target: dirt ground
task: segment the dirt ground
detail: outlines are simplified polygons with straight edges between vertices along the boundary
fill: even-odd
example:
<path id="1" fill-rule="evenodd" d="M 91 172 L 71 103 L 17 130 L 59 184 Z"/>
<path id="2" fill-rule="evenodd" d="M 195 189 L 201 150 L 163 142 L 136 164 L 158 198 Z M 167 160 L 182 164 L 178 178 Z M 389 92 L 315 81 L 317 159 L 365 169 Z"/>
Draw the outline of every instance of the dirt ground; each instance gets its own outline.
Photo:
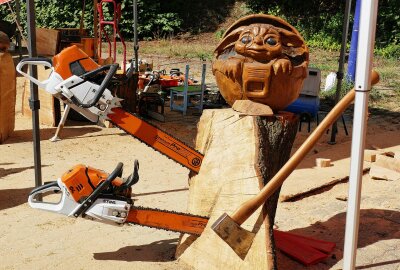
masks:
<path id="1" fill-rule="evenodd" d="M 179 234 L 137 226 L 116 227 L 32 209 L 27 205 L 27 197 L 34 184 L 33 156 L 31 120 L 21 115 L 21 89 L 19 86 L 15 132 L 0 148 L 0 269 L 188 269 L 173 257 Z M 133 197 L 137 205 L 185 212 L 188 192 L 188 170 L 160 154 L 116 128 L 101 128 L 94 125 L 68 121 L 62 141 L 55 143 L 49 142 L 55 131 L 55 127 L 41 126 L 42 177 L 44 182 L 55 180 L 75 164 L 82 163 L 111 172 L 119 161 L 125 164 L 125 176 L 131 172 L 135 158 L 140 161 L 140 180 L 133 188 Z M 357 269 L 400 269 L 400 204 L 398 200 L 400 181 L 375 181 L 364 175 Z M 346 201 L 342 200 L 347 194 L 348 182 L 343 182 L 317 191 L 290 202 L 279 203 L 275 225 L 280 229 L 335 242 L 337 247 L 329 259 L 306 269 L 341 269 L 342 265 Z M 367 148 L 400 147 L 400 112 L 381 112 L 370 116 L 368 130 Z M 194 114 L 184 117 L 180 114 L 168 112 L 165 124 L 154 123 L 193 146 L 199 116 Z M 309 157 L 318 157 L 318 153 L 324 152 L 324 157 L 339 160 L 349 156 L 351 136 L 346 136 L 340 123 L 336 146 L 327 144 L 330 134 L 324 135 Z M 305 269 L 307 268 L 278 252 L 279 269 Z M 298 133 L 294 148 L 295 150 L 309 134 L 303 123 L 302 131 Z M 351 134 L 351 112 L 345 114 L 346 122 Z M 313 165 L 300 163 L 300 168 Z M 338 171 L 350 169 L 338 167 Z M 336 147 L 345 144 L 349 147 Z M 314 121 L 311 128 L 315 127 Z"/>

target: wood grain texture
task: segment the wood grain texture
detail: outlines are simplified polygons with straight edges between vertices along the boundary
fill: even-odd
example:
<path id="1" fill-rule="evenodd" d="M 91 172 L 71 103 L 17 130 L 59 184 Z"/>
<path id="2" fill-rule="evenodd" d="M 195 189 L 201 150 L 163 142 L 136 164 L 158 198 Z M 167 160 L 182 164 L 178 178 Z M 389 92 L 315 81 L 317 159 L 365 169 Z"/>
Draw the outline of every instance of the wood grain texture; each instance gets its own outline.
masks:
<path id="1" fill-rule="evenodd" d="M 16 93 L 16 75 L 14 63 L 12 57 L 9 53 L 0 53 L 0 143 L 4 142 L 11 134 L 14 130 L 15 124 L 15 115 Z"/>
<path id="2" fill-rule="evenodd" d="M 208 226 L 200 237 L 183 235 L 175 255 L 182 261 L 196 269 L 276 269 L 275 249 L 272 233 L 272 229 L 279 192 L 272 196 L 264 206 L 259 209 L 243 224 L 243 228 L 257 233 L 249 252 L 244 260 L 240 259 L 232 249 L 211 230 L 210 226 L 221 214 L 233 212 L 239 205 L 259 192 L 261 188 L 289 158 L 291 148 L 297 129 L 297 120 L 291 116 L 283 115 L 264 117 L 246 116 L 231 109 L 205 110 L 199 122 L 196 143 L 196 149 L 205 154 L 199 174 L 190 179 L 190 190 L 188 212 L 211 217 Z"/>
<path id="3" fill-rule="evenodd" d="M 57 54 L 59 50 L 60 38 L 60 34 L 58 30 L 41 28 L 36 28 L 36 38 L 37 54 L 41 56 L 53 56 Z"/>
<path id="4" fill-rule="evenodd" d="M 232 109 L 243 114 L 253 116 L 270 116 L 274 114 L 271 108 L 267 105 L 259 103 L 254 102 L 250 100 L 236 100 L 232 107 Z"/>

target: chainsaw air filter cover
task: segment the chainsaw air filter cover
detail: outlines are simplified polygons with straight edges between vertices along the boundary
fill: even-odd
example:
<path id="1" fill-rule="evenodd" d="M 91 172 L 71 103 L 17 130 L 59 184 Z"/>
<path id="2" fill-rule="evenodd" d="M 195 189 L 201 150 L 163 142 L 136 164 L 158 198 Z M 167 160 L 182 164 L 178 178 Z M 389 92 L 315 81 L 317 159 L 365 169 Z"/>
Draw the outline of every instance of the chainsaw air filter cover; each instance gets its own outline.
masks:
<path id="1" fill-rule="evenodd" d="M 275 111 L 284 109 L 297 98 L 307 75 L 307 70 L 309 59 L 309 51 L 299 32 L 287 22 L 278 17 L 262 14 L 257 14 L 243 17 L 230 26 L 223 36 L 222 40 L 214 51 L 215 57 L 213 64 L 213 72 L 222 95 L 230 106 L 237 100 L 247 99 L 268 105 Z"/>

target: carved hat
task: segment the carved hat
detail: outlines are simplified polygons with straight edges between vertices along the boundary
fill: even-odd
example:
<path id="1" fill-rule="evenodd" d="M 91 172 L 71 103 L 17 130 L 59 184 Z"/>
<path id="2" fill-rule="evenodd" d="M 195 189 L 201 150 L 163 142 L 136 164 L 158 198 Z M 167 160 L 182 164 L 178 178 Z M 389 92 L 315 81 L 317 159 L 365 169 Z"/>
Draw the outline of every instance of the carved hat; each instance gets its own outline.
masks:
<path id="1" fill-rule="evenodd" d="M 213 65 L 213 72 L 222 95 L 231 106 L 237 99 L 248 99 L 268 105 L 274 110 L 282 110 L 297 98 L 302 86 L 303 81 L 306 76 L 309 57 L 309 52 L 304 40 L 296 29 L 281 18 L 263 14 L 257 14 L 243 17 L 230 26 L 224 34 L 221 41 L 215 50 L 215 59 Z"/>

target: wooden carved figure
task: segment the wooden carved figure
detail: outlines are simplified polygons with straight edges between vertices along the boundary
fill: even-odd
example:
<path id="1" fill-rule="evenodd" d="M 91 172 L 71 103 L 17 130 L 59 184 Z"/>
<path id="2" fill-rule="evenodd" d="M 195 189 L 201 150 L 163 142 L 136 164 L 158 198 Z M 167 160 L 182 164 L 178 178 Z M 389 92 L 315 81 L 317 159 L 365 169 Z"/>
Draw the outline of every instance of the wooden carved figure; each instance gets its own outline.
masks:
<path id="1" fill-rule="evenodd" d="M 268 105 L 275 111 L 284 109 L 297 98 L 307 75 L 307 70 L 309 58 L 309 51 L 299 32 L 287 22 L 277 17 L 261 14 L 244 17 L 235 22 L 225 33 L 222 40 L 215 51 L 215 60 L 213 64 L 213 72 L 222 95 L 230 106 L 237 100 L 247 99 Z"/>

